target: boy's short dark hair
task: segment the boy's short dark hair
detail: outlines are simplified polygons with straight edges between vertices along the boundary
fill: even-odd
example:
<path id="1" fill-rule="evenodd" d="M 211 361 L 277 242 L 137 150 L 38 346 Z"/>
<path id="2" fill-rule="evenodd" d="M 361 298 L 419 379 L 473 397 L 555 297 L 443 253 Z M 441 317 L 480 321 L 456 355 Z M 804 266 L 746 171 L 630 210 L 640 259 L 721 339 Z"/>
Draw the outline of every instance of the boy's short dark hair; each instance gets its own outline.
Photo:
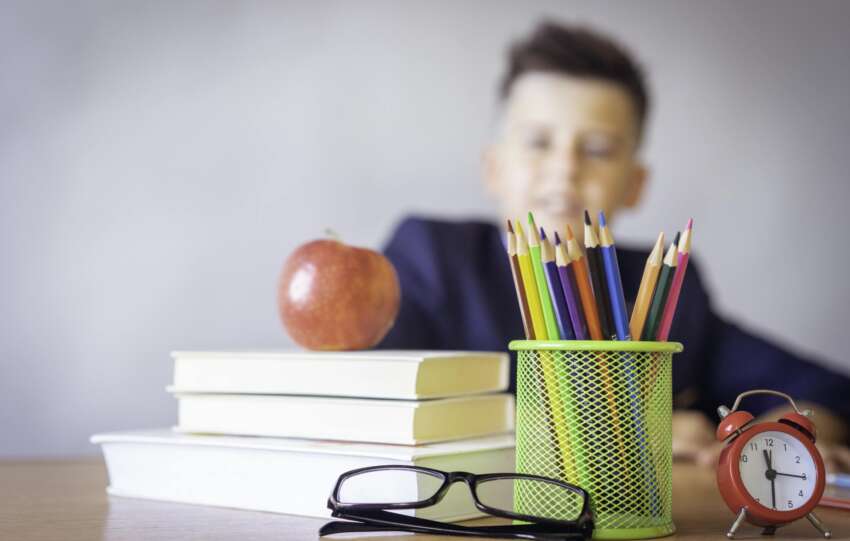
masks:
<path id="1" fill-rule="evenodd" d="M 638 132 L 640 136 L 649 110 L 650 102 L 642 70 L 633 59 L 627 49 L 610 38 L 584 27 L 564 25 L 544 19 L 535 29 L 530 36 L 514 43 L 508 51 L 508 65 L 500 86 L 501 99 L 507 98 L 515 81 L 523 74 L 531 72 L 547 72 L 605 80 L 621 86 L 633 100 L 637 116 Z"/>

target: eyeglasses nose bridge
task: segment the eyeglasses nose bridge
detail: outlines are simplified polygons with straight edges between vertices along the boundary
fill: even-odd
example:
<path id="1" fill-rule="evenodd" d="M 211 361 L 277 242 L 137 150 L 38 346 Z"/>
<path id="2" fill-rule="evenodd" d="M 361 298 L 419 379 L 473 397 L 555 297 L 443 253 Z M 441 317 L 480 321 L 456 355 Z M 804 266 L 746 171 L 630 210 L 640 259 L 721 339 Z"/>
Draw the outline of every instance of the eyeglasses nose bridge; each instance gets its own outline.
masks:
<path id="1" fill-rule="evenodd" d="M 472 487 L 475 474 L 468 472 L 459 471 L 449 473 L 447 481 L 448 481 L 448 485 L 461 481 L 465 482 L 468 486 Z"/>

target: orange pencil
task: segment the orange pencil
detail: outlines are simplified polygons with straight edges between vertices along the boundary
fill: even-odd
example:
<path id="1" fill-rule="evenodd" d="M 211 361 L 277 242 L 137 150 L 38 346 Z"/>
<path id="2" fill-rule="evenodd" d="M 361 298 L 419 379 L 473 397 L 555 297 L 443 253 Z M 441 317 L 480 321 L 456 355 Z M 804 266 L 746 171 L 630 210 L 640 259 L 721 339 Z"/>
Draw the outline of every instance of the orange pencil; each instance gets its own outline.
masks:
<path id="1" fill-rule="evenodd" d="M 664 233 L 660 232 L 654 247 L 647 259 L 644 271 L 630 321 L 630 330 L 631 336 L 640 338 L 644 328 L 653 294 L 657 283 L 662 264 L 664 245 Z"/>
<path id="2" fill-rule="evenodd" d="M 596 306 L 595 298 L 594 298 L 588 273 L 587 262 L 575 238 L 570 225 L 567 225 L 567 249 L 570 260 L 571 259 L 574 271 L 585 318 L 588 326 L 588 330 L 592 340 L 602 340 L 604 339 Z"/>

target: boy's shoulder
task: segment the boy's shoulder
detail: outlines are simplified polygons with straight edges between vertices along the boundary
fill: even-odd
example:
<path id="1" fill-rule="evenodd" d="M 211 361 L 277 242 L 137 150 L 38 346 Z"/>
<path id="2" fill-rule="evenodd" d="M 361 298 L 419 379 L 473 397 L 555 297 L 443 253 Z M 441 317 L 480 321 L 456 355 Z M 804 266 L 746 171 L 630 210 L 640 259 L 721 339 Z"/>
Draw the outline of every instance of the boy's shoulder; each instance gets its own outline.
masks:
<path id="1" fill-rule="evenodd" d="M 493 238 L 499 238 L 500 232 L 496 225 L 489 221 L 482 219 L 455 220 L 417 215 L 411 215 L 402 219 L 395 229 L 388 244 L 388 248 L 393 246 L 412 245 L 420 249 L 429 249 L 440 251 L 447 248 L 464 247 L 469 248 L 492 242 Z"/>

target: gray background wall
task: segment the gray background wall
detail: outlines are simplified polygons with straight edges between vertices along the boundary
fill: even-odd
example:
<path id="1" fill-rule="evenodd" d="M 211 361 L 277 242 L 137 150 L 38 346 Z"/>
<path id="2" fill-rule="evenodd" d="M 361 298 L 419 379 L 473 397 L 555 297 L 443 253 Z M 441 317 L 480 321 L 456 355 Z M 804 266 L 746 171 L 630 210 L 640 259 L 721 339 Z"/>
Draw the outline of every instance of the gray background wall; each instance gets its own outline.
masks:
<path id="1" fill-rule="evenodd" d="M 648 65 L 657 104 L 645 153 L 653 169 L 653 183 L 643 207 L 617 224 L 618 241 L 650 242 L 660 229 L 671 232 L 695 216 L 695 251 L 721 312 L 849 374 L 844 332 L 850 316 L 846 283 L 850 142 L 850 4 L 843 2 L 321 2 L 317 3 L 153 2 L 20 2 L 0 5 L 0 453 L 4 456 L 94 453 L 86 438 L 95 431 L 169 425 L 176 419 L 173 400 L 162 390 L 170 379 L 169 350 L 196 348 L 263 348 L 291 346 L 275 314 L 276 279 L 283 259 L 296 245 L 332 227 L 350 242 L 379 248 L 399 218 L 412 211 L 453 217 L 494 215 L 479 185 L 479 157 L 495 119 L 494 91 L 506 45 L 545 15 L 589 23 L 622 37 Z"/>

